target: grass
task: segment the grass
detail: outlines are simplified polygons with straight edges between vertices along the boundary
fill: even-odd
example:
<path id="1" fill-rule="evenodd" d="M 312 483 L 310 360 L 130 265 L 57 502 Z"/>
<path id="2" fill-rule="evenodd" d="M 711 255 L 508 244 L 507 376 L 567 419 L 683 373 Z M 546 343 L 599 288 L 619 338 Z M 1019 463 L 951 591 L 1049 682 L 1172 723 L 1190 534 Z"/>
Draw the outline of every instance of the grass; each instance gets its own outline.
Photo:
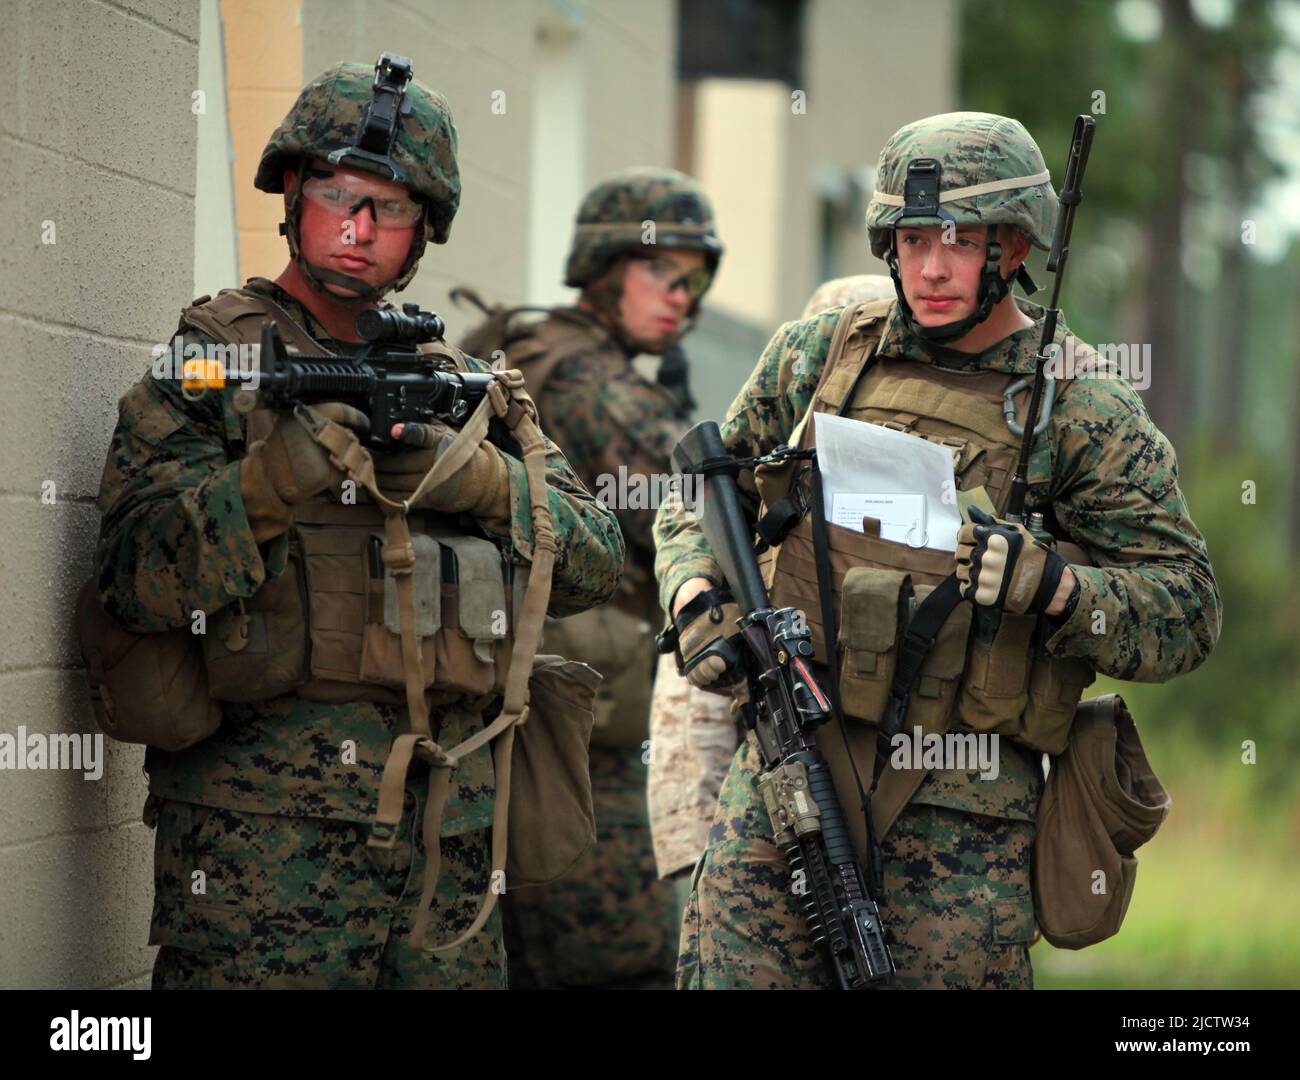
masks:
<path id="1" fill-rule="evenodd" d="M 1220 753 L 1183 744 L 1163 746 L 1143 733 L 1150 757 L 1175 802 L 1169 818 L 1155 838 L 1137 853 L 1139 867 L 1134 895 L 1123 926 L 1116 937 L 1081 951 L 1057 950 L 1042 940 L 1032 948 L 1036 987 L 1044 988 L 1300 988 L 1300 868 L 1296 840 L 1300 818 L 1295 795 L 1265 803 L 1252 785 L 1250 767 L 1240 763 L 1240 750 Z"/>

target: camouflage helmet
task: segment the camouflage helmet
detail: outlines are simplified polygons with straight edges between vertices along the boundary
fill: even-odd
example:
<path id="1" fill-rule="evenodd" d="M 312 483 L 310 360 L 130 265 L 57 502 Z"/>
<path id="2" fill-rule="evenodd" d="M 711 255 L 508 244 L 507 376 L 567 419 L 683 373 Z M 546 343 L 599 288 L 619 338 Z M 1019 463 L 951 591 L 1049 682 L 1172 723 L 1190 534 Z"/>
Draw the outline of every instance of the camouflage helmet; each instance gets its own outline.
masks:
<path id="1" fill-rule="evenodd" d="M 872 253 L 882 259 L 891 246 L 892 230 L 902 224 L 919 227 L 940 225 L 950 220 L 959 225 L 1011 225 L 1017 227 L 1039 248 L 1050 249 L 1059 205 L 1041 151 L 1024 126 L 1017 120 L 989 113 L 959 112 L 931 116 L 902 127 L 887 141 L 880 155 L 874 192 L 865 215 Z M 938 177 L 938 213 L 925 189 L 926 179 Z M 908 206 L 909 166 L 913 166 L 911 202 Z M 939 167 L 932 171 L 916 163 L 935 162 Z"/>
<path id="2" fill-rule="evenodd" d="M 639 167 L 618 173 L 591 189 L 579 208 L 572 247 L 566 265 L 565 285 L 582 288 L 600 276 L 611 261 L 622 254 L 646 253 L 648 248 L 702 250 L 710 274 L 715 273 L 724 248 L 715 232 L 712 206 L 700 186 L 685 174 L 665 168 Z M 652 241 L 648 224 L 654 222 Z"/>
<path id="3" fill-rule="evenodd" d="M 254 181 L 256 188 L 271 193 L 284 192 L 284 171 L 308 157 L 404 183 L 425 206 L 423 229 L 417 233 L 399 277 L 377 291 L 403 288 L 409 282 L 427 241 L 445 244 L 460 201 L 460 181 L 457 160 L 458 138 L 447 99 L 413 78 L 410 60 L 385 52 L 373 68 L 357 63 L 339 63 L 326 70 L 304 87 L 292 108 L 276 128 L 263 151 Z M 297 191 L 290 195 L 283 232 L 289 238 L 292 255 L 302 264 L 297 248 Z M 304 266 L 310 281 L 313 272 Z"/>
<path id="4" fill-rule="evenodd" d="M 862 274 L 827 280 L 814 289 L 799 319 L 807 320 L 833 308 L 855 305 L 864 302 L 888 299 L 894 297 L 894 287 L 890 276 Z"/>
<path id="5" fill-rule="evenodd" d="M 1010 292 L 1011 280 L 1002 278 L 1000 266 L 1002 251 L 994 229 L 1003 224 L 1017 228 L 1040 248 L 1050 249 L 1059 205 L 1041 151 L 1022 124 L 1013 119 L 987 113 L 959 112 L 932 116 L 902 127 L 885 143 L 879 161 L 875 188 L 865 216 L 872 253 L 886 261 L 893 279 L 900 314 L 909 330 L 924 341 L 941 344 L 959 339 L 985 320 Z M 965 317 L 936 327 L 917 323 L 904 292 L 894 231 L 901 226 L 930 227 L 946 224 L 986 226 L 987 240 L 976 309 Z M 1023 263 L 1013 276 L 1028 294 L 1037 290 Z"/>

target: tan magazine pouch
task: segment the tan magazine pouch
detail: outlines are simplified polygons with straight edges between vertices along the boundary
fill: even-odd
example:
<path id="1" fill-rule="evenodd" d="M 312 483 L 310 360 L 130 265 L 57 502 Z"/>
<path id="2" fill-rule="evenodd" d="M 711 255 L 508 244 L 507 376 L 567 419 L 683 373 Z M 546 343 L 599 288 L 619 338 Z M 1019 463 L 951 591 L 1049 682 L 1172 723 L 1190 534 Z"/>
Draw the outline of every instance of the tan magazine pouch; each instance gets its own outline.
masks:
<path id="1" fill-rule="evenodd" d="M 1032 877 L 1036 918 L 1046 939 L 1059 948 L 1079 949 L 1114 936 L 1123 922 L 1134 888 L 1137 865 L 1134 851 L 1154 836 L 1173 802 L 1152 770 L 1131 717 L 1121 697 L 1111 694 L 1079 704 L 1065 752 L 1053 759 L 1038 810 Z"/>

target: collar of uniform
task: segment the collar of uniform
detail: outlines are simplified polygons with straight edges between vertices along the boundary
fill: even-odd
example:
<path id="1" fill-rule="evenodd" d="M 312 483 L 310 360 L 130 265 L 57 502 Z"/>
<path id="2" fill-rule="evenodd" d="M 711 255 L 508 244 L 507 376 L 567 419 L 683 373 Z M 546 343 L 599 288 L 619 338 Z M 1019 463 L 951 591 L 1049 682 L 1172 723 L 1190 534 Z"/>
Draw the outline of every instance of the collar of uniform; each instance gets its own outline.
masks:
<path id="1" fill-rule="evenodd" d="M 923 341 L 906 328 L 897 304 L 891 308 L 877 350 L 878 355 L 896 359 L 907 359 L 955 370 L 991 370 L 1014 374 L 1031 374 L 1035 369 L 1035 359 L 1041 337 L 1045 308 L 1021 297 L 1014 298 L 1023 313 L 1034 319 L 1033 325 L 1019 330 L 979 353 L 968 353 Z M 1068 333 L 1064 318 L 1059 317 L 1054 341 L 1063 343 Z"/>
<path id="2" fill-rule="evenodd" d="M 313 338 L 324 346 L 328 352 L 343 353 L 356 347 L 335 341 L 325 328 L 300 301 L 274 282 L 263 277 L 251 277 L 243 287 L 248 291 L 267 297 L 281 307 Z"/>
<path id="3" fill-rule="evenodd" d="M 592 313 L 577 307 L 559 307 L 552 309 L 551 316 L 581 326 L 590 331 L 600 346 L 614 349 L 630 360 L 639 354 L 629 352 L 617 336 Z"/>

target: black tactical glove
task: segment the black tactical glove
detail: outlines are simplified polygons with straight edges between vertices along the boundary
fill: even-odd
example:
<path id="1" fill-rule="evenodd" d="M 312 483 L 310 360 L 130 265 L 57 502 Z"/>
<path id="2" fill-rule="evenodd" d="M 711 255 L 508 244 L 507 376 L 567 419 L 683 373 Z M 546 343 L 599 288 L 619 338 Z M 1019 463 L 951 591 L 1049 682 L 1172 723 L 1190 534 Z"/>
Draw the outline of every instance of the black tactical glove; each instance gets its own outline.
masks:
<path id="1" fill-rule="evenodd" d="M 965 524 L 959 529 L 956 553 L 957 571 L 962 596 L 980 607 L 1004 610 L 1012 614 L 1043 613 L 1051 605 L 1067 563 L 1057 552 L 1036 540 L 1023 526 L 1001 522 L 973 506 L 968 512 L 974 524 Z"/>

